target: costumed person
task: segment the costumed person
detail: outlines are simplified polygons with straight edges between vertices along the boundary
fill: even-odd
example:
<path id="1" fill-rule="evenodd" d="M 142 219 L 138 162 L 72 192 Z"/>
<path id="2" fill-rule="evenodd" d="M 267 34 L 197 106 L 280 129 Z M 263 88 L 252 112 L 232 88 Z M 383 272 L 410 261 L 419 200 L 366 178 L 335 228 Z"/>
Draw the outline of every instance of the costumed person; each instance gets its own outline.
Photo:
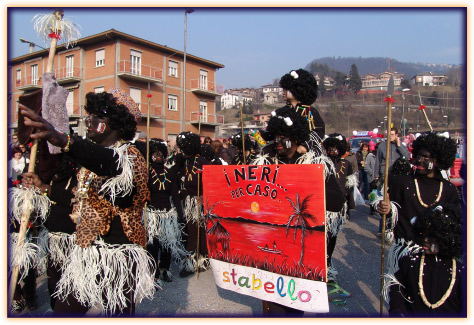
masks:
<path id="1" fill-rule="evenodd" d="M 309 139 L 300 145 L 297 152 L 304 153 L 309 149 L 317 153 L 322 153 L 321 143 L 325 133 L 325 124 L 316 108 L 311 106 L 317 98 L 318 88 L 316 78 L 310 73 L 303 69 L 298 69 L 291 71 L 280 78 L 280 87 L 282 87 L 284 91 L 284 97 L 287 103 L 285 107 L 276 110 L 277 115 L 281 109 L 292 108 L 307 119 L 307 126 L 310 132 Z"/>
<path id="2" fill-rule="evenodd" d="M 251 138 L 248 134 L 244 135 L 244 143 L 242 143 L 242 135 L 240 131 L 231 137 L 231 142 L 232 146 L 236 149 L 236 154 L 232 158 L 231 165 L 243 165 L 244 161 L 243 146 L 245 146 L 245 161 L 248 165 L 250 161 L 255 160 L 256 156 L 254 152 L 253 152 L 255 148 L 255 144 Z"/>
<path id="3" fill-rule="evenodd" d="M 186 222 L 185 233 L 185 247 L 189 254 L 181 266 L 180 276 L 184 277 L 194 273 L 197 268 L 204 270 L 210 266 L 207 257 L 206 226 L 203 214 L 202 203 L 202 196 L 203 190 L 201 173 L 203 165 L 207 165 L 211 163 L 200 155 L 201 142 L 199 136 L 192 132 L 181 132 L 178 136 L 176 142 L 179 148 L 182 153 L 175 157 L 177 166 L 178 179 L 180 184 L 180 195 L 184 208 L 184 214 Z"/>
<path id="4" fill-rule="evenodd" d="M 453 165 L 456 152 L 455 141 L 440 134 L 432 132 L 428 132 L 419 136 L 413 143 L 413 154 L 415 158 L 414 173 L 395 176 L 390 181 L 387 202 L 381 196 L 372 203 L 381 215 L 386 214 L 388 227 L 385 236 L 388 240 L 394 237 L 394 242 L 388 255 L 386 279 L 392 277 L 398 269 L 398 261 L 404 256 L 420 252 L 423 248 L 415 243 L 415 233 L 411 222 L 414 217 L 422 215 L 425 209 L 441 204 L 451 204 L 456 207 L 460 208 L 458 193 L 454 185 L 442 177 L 441 170 L 449 169 Z"/>
<path id="5" fill-rule="evenodd" d="M 357 187 L 358 180 L 357 174 L 353 171 L 352 166 L 346 159 L 342 158 L 347 149 L 347 142 L 341 134 L 337 133 L 333 133 L 325 137 L 323 141 L 323 146 L 328 157 L 330 158 L 334 165 L 336 178 L 338 185 L 345 198 L 345 206 L 335 218 L 326 223 L 327 233 L 327 253 L 328 275 L 328 281 L 337 282 L 337 272 L 335 268 L 332 264 L 332 257 L 336 244 L 338 232 L 342 229 L 343 225 L 349 220 L 349 209 L 355 209 L 355 205 L 353 193 L 355 187 Z"/>
<path id="6" fill-rule="evenodd" d="M 179 223 L 184 221 L 183 211 L 179 194 L 179 190 L 176 172 L 173 168 L 168 168 L 165 164 L 168 153 L 167 143 L 161 139 L 151 139 L 149 145 L 150 165 L 148 186 L 149 186 L 151 196 L 149 205 L 147 206 L 146 223 L 148 239 L 147 250 L 153 257 L 158 266 L 155 276 L 155 280 L 160 279 L 167 282 L 172 282 L 172 274 L 170 271 L 170 266 L 172 258 L 179 264 L 182 260 L 186 253 L 181 241 L 181 235 L 184 224 Z"/>
<path id="7" fill-rule="evenodd" d="M 390 283 L 385 289 L 385 295 L 389 289 L 390 304 L 389 315 L 396 317 L 466 317 L 464 266 L 460 261 L 462 257 L 462 223 L 458 208 L 443 204 L 434 207 L 428 208 L 420 215 L 414 218 L 413 230 L 415 235 L 415 242 L 423 248 L 419 251 L 401 258 L 399 262 L 399 269 Z"/>
<path id="8" fill-rule="evenodd" d="M 26 187 L 35 187 L 50 200 L 50 205 L 49 214 L 42 224 L 48 231 L 48 251 L 47 260 L 48 291 L 50 295 L 50 305 L 52 310 L 55 310 L 55 303 L 57 298 L 53 296 L 58 282 L 62 274 L 61 270 L 65 265 L 66 260 L 73 246 L 74 246 L 76 225 L 70 217 L 72 210 L 72 190 L 77 184 L 77 180 L 76 175 L 78 170 L 73 160 L 67 154 L 61 154 L 60 165 L 56 172 L 49 183 L 44 183 L 36 173 L 25 173 L 21 184 Z"/>
<path id="9" fill-rule="evenodd" d="M 28 119 L 25 124 L 36 128 L 38 132 L 31 135 L 32 139 L 43 138 L 69 155 L 74 161 L 82 166 L 77 177 L 78 185 L 73 189 L 74 197 L 73 211 L 70 217 L 77 223 L 75 244 L 66 261 L 54 295 L 58 298 L 55 304 L 54 315 L 83 316 L 92 306 L 100 306 L 106 315 L 134 316 L 135 307 L 144 297 L 152 299 L 156 288 L 154 280 L 155 264 L 146 250 L 146 232 L 142 222 L 143 209 L 149 196 L 149 191 L 147 186 L 148 178 L 145 159 L 137 149 L 128 142 L 134 137 L 140 114 L 139 108 L 128 94 L 118 88 L 113 88 L 106 92 L 87 94 L 85 110 L 89 114 L 86 119 L 87 139 L 59 132 L 46 120 L 20 104 L 21 114 Z M 75 299 L 80 304 L 71 304 Z"/>
<path id="10" fill-rule="evenodd" d="M 249 164 L 324 164 L 324 169 L 325 185 L 326 225 L 327 231 L 333 227 L 335 218 L 338 218 L 344 207 L 345 200 L 344 195 L 340 189 L 336 179 L 336 173 L 332 161 L 327 157 L 321 154 L 318 155 L 311 150 L 303 154 L 298 152 L 297 148 L 302 144 L 309 140 L 310 135 L 310 131 L 307 125 L 306 117 L 291 107 L 284 109 L 280 109 L 272 115 L 268 123 L 267 132 L 274 136 L 274 145 L 265 147 L 265 151 L 267 151 L 263 157 L 258 157 Z M 285 315 L 302 316 L 303 312 L 295 309 L 270 302 L 266 302 L 264 306 L 264 313 Z"/>

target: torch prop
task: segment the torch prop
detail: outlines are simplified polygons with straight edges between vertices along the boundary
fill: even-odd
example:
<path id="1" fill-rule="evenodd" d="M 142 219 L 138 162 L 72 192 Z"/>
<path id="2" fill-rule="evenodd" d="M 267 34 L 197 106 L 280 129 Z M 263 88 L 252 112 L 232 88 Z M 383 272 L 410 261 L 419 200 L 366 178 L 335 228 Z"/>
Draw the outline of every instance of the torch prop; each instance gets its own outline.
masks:
<path id="1" fill-rule="evenodd" d="M 75 24 L 63 19 L 63 10 L 56 10 L 52 14 L 40 15 L 36 15 L 33 19 L 35 22 L 34 27 L 38 34 L 45 40 L 50 39 L 50 46 L 48 59 L 45 73 L 43 75 L 42 110 L 42 116 L 52 124 L 59 132 L 67 132 L 69 129 L 69 123 L 66 106 L 66 102 L 68 94 L 66 90 L 58 85 L 54 77 L 53 66 L 57 43 L 62 34 L 67 47 L 77 39 L 80 35 Z M 18 235 L 17 248 L 23 246 L 29 220 L 31 214 L 35 207 L 29 201 L 29 204 L 25 204 L 22 211 L 19 234 Z M 9 305 L 11 305 L 15 291 L 18 278 L 19 269 L 19 265 L 14 265 L 11 273 L 9 292 Z M 38 148 L 38 139 L 34 139 L 30 154 L 30 161 L 28 167 L 28 172 L 35 172 L 36 159 Z M 48 143 L 50 154 L 57 154 L 61 152 L 59 148 L 53 146 Z"/>

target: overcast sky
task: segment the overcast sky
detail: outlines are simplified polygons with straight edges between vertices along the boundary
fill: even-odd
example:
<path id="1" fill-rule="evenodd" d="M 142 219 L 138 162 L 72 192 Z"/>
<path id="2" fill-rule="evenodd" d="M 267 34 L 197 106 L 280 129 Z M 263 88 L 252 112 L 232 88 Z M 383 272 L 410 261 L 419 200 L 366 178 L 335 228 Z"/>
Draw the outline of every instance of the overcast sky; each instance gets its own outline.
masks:
<path id="1" fill-rule="evenodd" d="M 257 87 L 270 82 L 292 69 L 303 68 L 313 59 L 325 57 L 389 57 L 398 61 L 409 62 L 463 64 L 466 48 L 466 11 L 462 8 L 349 8 L 203 8 L 196 6 L 193 13 L 187 15 L 187 39 L 186 52 L 225 65 L 217 74 L 217 83 L 227 88 Z M 113 29 L 182 51 L 184 47 L 184 8 L 165 8 L 161 7 L 145 8 L 70 8 L 64 7 L 65 17 L 81 26 L 81 38 Z M 8 41 L 9 57 L 15 57 L 28 53 L 28 45 L 20 42 L 20 37 L 47 47 L 37 36 L 31 21 L 35 14 L 52 12 L 50 8 L 10 8 L 8 10 Z"/>

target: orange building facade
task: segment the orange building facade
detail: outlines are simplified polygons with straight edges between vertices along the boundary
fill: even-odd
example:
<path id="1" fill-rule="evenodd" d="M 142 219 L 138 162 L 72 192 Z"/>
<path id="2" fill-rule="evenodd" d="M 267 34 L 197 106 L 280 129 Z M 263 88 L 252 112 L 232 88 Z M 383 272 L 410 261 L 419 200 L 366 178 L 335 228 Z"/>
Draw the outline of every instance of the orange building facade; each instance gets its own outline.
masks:
<path id="1" fill-rule="evenodd" d="M 150 116 L 149 122 L 150 138 L 161 138 L 173 144 L 177 135 L 184 130 L 215 138 L 215 127 L 224 124 L 223 115 L 216 115 L 216 98 L 223 94 L 224 87 L 217 85 L 215 81 L 216 71 L 224 65 L 204 59 L 130 35 L 112 29 L 102 33 L 79 39 L 74 47 L 67 49 L 61 44 L 57 49 L 53 67 L 58 84 L 69 91 L 67 106 L 70 124 L 79 135 L 85 135 L 84 119 L 88 116 L 84 109 L 85 95 L 89 92 L 102 92 L 114 87 L 119 87 L 130 93 L 133 99 L 139 104 L 142 115 L 142 119 L 138 126 L 138 131 L 147 132 L 147 117 Z M 42 88 L 42 75 L 45 70 L 48 57 L 48 50 L 42 50 L 9 60 L 10 78 L 9 91 L 11 95 L 9 101 L 10 116 L 9 127 L 11 131 L 16 129 L 18 114 L 18 99 L 20 95 Z"/>

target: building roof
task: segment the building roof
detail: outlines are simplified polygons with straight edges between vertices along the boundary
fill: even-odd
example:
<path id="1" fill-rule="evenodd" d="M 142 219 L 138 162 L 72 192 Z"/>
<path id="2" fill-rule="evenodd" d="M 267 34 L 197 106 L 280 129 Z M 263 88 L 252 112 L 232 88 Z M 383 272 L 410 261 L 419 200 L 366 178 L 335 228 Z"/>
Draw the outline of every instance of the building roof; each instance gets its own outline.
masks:
<path id="1" fill-rule="evenodd" d="M 147 46 L 153 49 L 157 49 L 175 55 L 184 57 L 184 52 L 162 45 L 131 35 L 118 31 L 114 29 L 110 29 L 101 33 L 85 37 L 77 40 L 77 45 L 87 45 L 99 43 L 102 41 L 113 39 L 123 39 Z M 38 55 L 47 54 L 50 50 L 45 49 L 10 59 L 10 63 L 13 64 L 19 63 L 29 59 L 37 57 Z M 224 65 L 219 63 L 208 60 L 186 53 L 186 60 L 192 60 L 203 63 L 215 68 L 224 68 Z M 57 51 L 65 50 L 66 48 L 64 44 L 57 46 Z"/>

